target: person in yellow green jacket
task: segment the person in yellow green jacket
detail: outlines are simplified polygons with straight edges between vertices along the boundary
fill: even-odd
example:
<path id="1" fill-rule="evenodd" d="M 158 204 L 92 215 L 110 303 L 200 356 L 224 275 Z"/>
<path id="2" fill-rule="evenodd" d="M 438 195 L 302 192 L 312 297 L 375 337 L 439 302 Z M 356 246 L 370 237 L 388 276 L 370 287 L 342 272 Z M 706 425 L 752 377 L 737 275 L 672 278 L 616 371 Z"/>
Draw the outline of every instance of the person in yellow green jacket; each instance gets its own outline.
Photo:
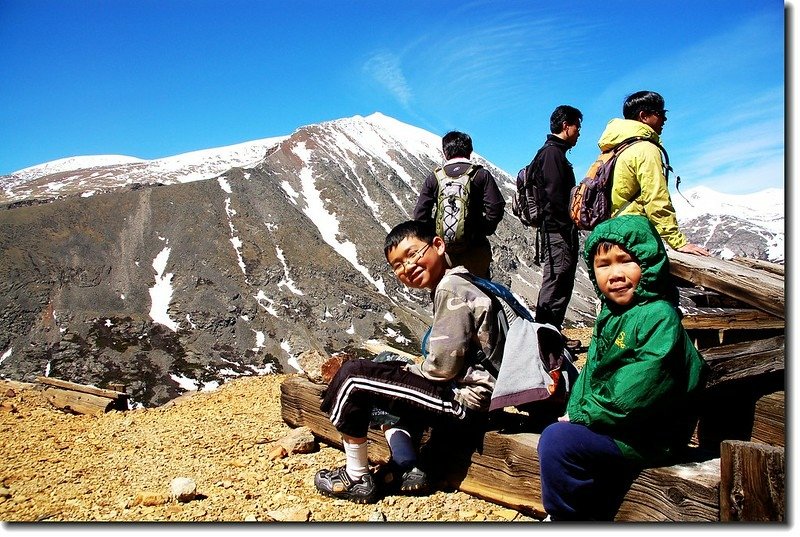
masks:
<path id="1" fill-rule="evenodd" d="M 675 210 L 672 203 L 662 162 L 660 150 L 656 144 L 640 142 L 632 145 L 621 152 L 615 165 L 611 198 L 611 214 L 638 214 L 647 216 L 665 242 L 674 250 L 698 255 L 709 256 L 709 251 L 701 246 L 691 243 L 679 229 Z M 608 151 L 624 140 L 636 136 L 644 137 L 660 144 L 660 136 L 667 119 L 664 98 L 654 91 L 639 91 L 628 96 L 623 105 L 623 118 L 614 118 L 608 123 L 598 142 L 601 151 Z"/>
<path id="2" fill-rule="evenodd" d="M 602 306 L 595 323 L 586 361 L 569 396 L 566 414 L 544 429 L 538 442 L 543 506 L 553 521 L 612 520 L 631 482 L 643 467 L 672 464 L 684 455 L 697 422 L 698 405 L 709 369 L 683 327 L 678 306 L 678 290 L 669 271 L 669 261 L 664 246 L 651 222 L 642 215 L 624 215 L 601 222 L 586 239 L 584 257 Z"/>

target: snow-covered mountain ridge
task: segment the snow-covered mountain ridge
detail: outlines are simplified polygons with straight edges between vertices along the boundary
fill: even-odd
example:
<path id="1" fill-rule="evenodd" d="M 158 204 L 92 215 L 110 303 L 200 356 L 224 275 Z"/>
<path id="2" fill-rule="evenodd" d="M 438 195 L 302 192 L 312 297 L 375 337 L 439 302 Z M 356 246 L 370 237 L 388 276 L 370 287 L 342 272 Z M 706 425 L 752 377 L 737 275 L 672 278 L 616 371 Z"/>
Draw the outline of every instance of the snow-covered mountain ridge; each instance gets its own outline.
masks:
<path id="1" fill-rule="evenodd" d="M 673 192 L 672 199 L 676 212 L 681 223 L 690 221 L 703 216 L 715 216 L 726 215 L 733 216 L 756 224 L 775 233 L 784 233 L 785 206 L 784 189 L 771 188 L 747 194 L 737 195 L 721 193 L 704 186 L 690 188 L 685 194 L 686 200 L 679 194 Z"/>
<path id="2" fill-rule="evenodd" d="M 391 226 L 410 217 L 424 178 L 442 159 L 439 136 L 377 113 L 304 126 L 291 134 L 149 161 L 120 156 L 63 159 L 0 178 L 0 266 L 0 376 L 25 381 L 42 374 L 103 387 L 112 380 L 128 385 L 134 400 L 157 405 L 187 390 L 211 388 L 231 377 L 294 369 L 301 351 L 358 352 L 366 340 L 380 339 L 409 352 L 419 352 L 419 338 L 431 319 L 428 294 L 405 288 L 390 272 L 381 247 Z M 734 214 L 701 214 L 681 224 L 690 239 L 715 251 L 764 259 L 782 259 L 783 235 L 740 217 L 749 210 L 765 212 L 734 196 L 717 205 L 718 193 L 688 191 L 694 209 L 716 205 Z M 511 215 L 509 204 L 503 221 L 492 238 L 494 279 L 508 286 L 526 303 L 535 304 L 542 272 L 533 260 L 534 234 Z M 595 294 L 581 263 L 567 317 L 568 325 L 592 324 L 595 313 Z M 515 185 L 511 176 L 479 155 L 472 156 L 494 174 L 509 199 Z"/>
<path id="3" fill-rule="evenodd" d="M 289 137 L 283 135 L 226 146 L 193 151 L 169 157 L 150 160 L 121 155 L 76 156 L 48 162 L 26 168 L 0 178 L 0 204 L 25 199 L 43 199 L 77 194 L 87 196 L 101 188 L 107 190 L 135 183 L 152 183 L 156 180 L 162 184 L 182 183 L 213 178 L 232 168 L 253 166 L 263 159 L 266 153 Z M 774 233 L 784 233 L 784 190 L 771 188 L 752 193 L 737 195 L 720 193 L 704 186 L 697 186 L 679 194 L 672 188 L 672 199 L 680 223 L 684 224 L 700 217 L 728 215 L 748 221 Z M 387 148 L 426 155 L 435 160 L 441 160 L 440 137 L 377 112 L 365 117 L 357 116 L 324 122 L 318 126 L 335 125 L 338 133 L 348 133 L 333 138 L 334 145 L 343 149 L 355 141 L 363 148 L 386 160 L 391 161 Z M 509 194 L 513 184 L 509 173 L 504 171 L 501 178 Z M 476 160 L 485 161 L 479 154 Z"/>
<path id="4" fill-rule="evenodd" d="M 183 183 L 213 178 L 234 167 L 250 167 L 261 161 L 268 150 L 288 137 L 279 136 L 216 148 L 199 150 L 159 159 L 148 160 L 122 155 L 101 155 L 69 157 L 29 167 L 0 178 L 0 203 L 32 199 L 46 199 L 78 194 L 86 197 L 100 191 L 108 191 L 136 183 L 145 184 L 156 182 L 163 184 Z"/>

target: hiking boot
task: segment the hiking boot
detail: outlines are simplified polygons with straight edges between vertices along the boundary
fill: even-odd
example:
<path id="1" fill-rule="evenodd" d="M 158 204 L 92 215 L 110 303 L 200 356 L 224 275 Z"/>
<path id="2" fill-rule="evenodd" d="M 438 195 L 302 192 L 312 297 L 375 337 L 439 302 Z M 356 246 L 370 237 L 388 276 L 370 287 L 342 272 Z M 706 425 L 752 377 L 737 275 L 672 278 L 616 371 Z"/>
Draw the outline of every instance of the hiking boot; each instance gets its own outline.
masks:
<path id="1" fill-rule="evenodd" d="M 416 466 L 402 474 L 401 478 L 400 491 L 404 493 L 413 495 L 418 494 L 422 495 L 428 493 L 430 487 L 426 473 L 417 467 Z"/>
<path id="2" fill-rule="evenodd" d="M 377 501 L 377 488 L 373 480 L 372 475 L 368 473 L 364 475 L 357 481 L 353 480 L 346 471 L 346 467 L 344 466 L 333 470 L 323 469 L 317 472 L 314 481 L 316 488 L 323 494 L 332 497 L 346 499 L 358 503 L 373 503 Z"/>
<path id="3" fill-rule="evenodd" d="M 413 495 L 422 495 L 429 492 L 430 486 L 427 475 L 424 471 L 415 466 L 409 469 L 404 469 L 392 460 L 380 472 L 383 476 L 383 483 L 388 489 L 402 494 Z"/>

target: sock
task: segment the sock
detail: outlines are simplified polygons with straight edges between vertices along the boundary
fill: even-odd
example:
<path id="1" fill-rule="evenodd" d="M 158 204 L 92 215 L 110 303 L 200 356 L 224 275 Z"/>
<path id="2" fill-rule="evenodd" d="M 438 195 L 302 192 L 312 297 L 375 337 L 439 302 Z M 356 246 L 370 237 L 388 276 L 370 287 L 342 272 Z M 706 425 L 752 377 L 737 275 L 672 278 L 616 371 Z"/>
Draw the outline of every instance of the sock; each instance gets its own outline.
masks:
<path id="1" fill-rule="evenodd" d="M 359 444 L 350 443 L 343 439 L 343 445 L 346 457 L 346 470 L 351 479 L 358 482 L 362 476 L 369 472 L 368 462 L 367 441 Z"/>
<path id="2" fill-rule="evenodd" d="M 403 429 L 393 428 L 385 430 L 384 434 L 390 449 L 392 459 L 401 467 L 405 469 L 409 469 L 415 466 L 417 459 L 413 443 L 409 433 Z"/>

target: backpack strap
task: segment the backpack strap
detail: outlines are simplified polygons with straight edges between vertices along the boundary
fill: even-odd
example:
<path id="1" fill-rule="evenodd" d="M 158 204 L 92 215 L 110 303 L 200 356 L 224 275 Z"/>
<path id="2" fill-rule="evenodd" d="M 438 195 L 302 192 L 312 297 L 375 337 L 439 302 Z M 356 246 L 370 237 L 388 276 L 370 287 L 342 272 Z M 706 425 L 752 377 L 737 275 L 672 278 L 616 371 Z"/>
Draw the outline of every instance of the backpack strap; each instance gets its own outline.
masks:
<path id="1" fill-rule="evenodd" d="M 428 350 L 429 340 L 432 330 L 432 325 L 426 331 L 423 336 L 420 347 L 421 355 L 426 359 L 428 355 Z"/>
<path id="2" fill-rule="evenodd" d="M 437 180 L 438 185 L 439 184 L 448 177 L 446 173 L 444 171 L 443 167 L 437 167 L 434 171 L 434 175 Z"/>
<path id="3" fill-rule="evenodd" d="M 669 172 L 673 170 L 669 163 L 669 158 L 665 148 L 658 142 L 647 136 L 634 136 L 625 139 L 621 142 L 612 148 L 612 155 L 611 160 L 613 160 L 612 167 L 616 165 L 616 160 L 620 153 L 632 145 L 642 141 L 647 141 L 657 146 L 663 156 L 662 165 L 665 175 L 665 179 L 668 183 Z M 616 211 L 611 216 L 612 218 L 618 215 L 634 202 L 641 195 L 641 186 L 634 196 L 628 200 Z M 613 190 L 613 169 L 611 173 L 612 187 Z"/>
<path id="4" fill-rule="evenodd" d="M 506 287 L 494 281 L 469 273 L 456 273 L 455 275 L 459 276 L 469 281 L 488 295 L 501 299 L 508 305 L 515 314 L 531 322 L 534 322 L 531 312 L 516 299 L 511 291 Z"/>
<path id="5" fill-rule="evenodd" d="M 440 166 L 434 169 L 434 175 L 440 185 L 443 180 L 450 178 L 444 170 L 444 166 Z M 470 163 L 470 165 L 465 172 L 458 176 L 468 175 L 471 181 L 477 171 L 483 167 L 482 165 Z"/>

